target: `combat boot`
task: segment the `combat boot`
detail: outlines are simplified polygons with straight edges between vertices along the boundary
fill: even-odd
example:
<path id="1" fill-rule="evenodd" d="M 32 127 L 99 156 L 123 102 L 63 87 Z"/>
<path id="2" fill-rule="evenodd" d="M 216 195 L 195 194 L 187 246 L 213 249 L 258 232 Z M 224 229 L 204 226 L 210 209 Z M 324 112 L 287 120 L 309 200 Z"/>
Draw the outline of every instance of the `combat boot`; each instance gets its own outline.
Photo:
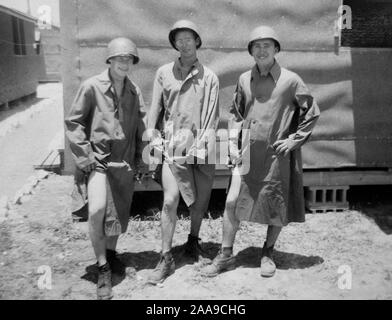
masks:
<path id="1" fill-rule="evenodd" d="M 97 292 L 97 296 L 98 300 L 109 300 L 113 297 L 112 292 L 112 286 L 111 271 L 110 267 L 108 263 L 106 263 L 106 264 L 100 267 L 98 267 L 98 271 Z"/>
<path id="2" fill-rule="evenodd" d="M 225 271 L 229 271 L 235 269 L 236 265 L 236 261 L 235 257 L 231 254 L 230 256 L 226 256 L 220 251 L 213 261 L 212 264 L 208 265 L 201 270 L 202 274 L 207 277 L 214 277 L 221 273 Z"/>
<path id="3" fill-rule="evenodd" d="M 174 259 L 171 253 L 169 251 L 168 253 L 162 254 L 160 260 L 158 264 L 152 273 L 148 280 L 148 283 L 155 284 L 159 284 L 163 282 L 171 275 L 175 272 L 175 264 Z"/>
<path id="4" fill-rule="evenodd" d="M 265 243 L 263 248 L 262 251 L 262 255 L 260 267 L 260 273 L 262 277 L 273 277 L 276 271 L 276 266 L 273 260 L 273 252 L 274 246 L 267 248 L 267 243 Z"/>

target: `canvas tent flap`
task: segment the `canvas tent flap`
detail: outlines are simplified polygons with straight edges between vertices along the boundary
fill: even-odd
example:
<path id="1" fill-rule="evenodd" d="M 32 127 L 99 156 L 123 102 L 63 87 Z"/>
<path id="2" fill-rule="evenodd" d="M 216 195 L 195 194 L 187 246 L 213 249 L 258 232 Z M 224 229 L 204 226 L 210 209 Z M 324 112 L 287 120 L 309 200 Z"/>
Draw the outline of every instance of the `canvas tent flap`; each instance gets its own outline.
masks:
<path id="1" fill-rule="evenodd" d="M 79 22 L 79 38 L 81 42 L 104 42 L 121 34 L 127 35 L 136 41 L 140 47 L 170 47 L 168 40 L 168 30 L 176 20 L 189 19 L 195 22 L 198 26 L 206 48 L 237 48 L 242 49 L 247 43 L 249 32 L 255 27 L 261 24 L 272 25 L 281 35 L 285 50 L 332 49 L 334 44 L 334 22 L 337 17 L 337 10 L 340 0 L 325 0 L 321 1 L 305 0 L 266 0 L 262 1 L 246 0 L 231 1 L 225 0 L 218 1 L 208 0 L 189 0 L 181 2 L 174 0 L 130 0 L 120 0 L 112 1 L 98 0 L 90 1 L 82 0 L 78 2 Z"/>
<path id="2" fill-rule="evenodd" d="M 176 20 L 184 18 L 192 20 L 200 27 L 204 47 L 199 52 L 199 60 L 216 73 L 220 81 L 220 94 L 221 128 L 227 127 L 228 110 L 239 75 L 252 67 L 253 61 L 246 49 L 248 32 L 261 23 L 273 26 L 280 33 L 283 51 L 276 57 L 281 65 L 299 74 L 308 86 L 319 104 L 322 113 L 310 141 L 303 149 L 304 168 L 314 169 L 323 168 L 358 167 L 392 167 L 392 97 L 390 87 L 392 80 L 392 50 L 353 50 L 345 49 L 336 54 L 334 31 L 334 24 L 341 1 L 329 0 L 325 1 L 273 0 L 259 1 L 193 0 L 179 3 L 173 0 L 127 1 L 80 0 L 62 2 L 62 23 L 69 24 L 68 33 L 63 35 L 66 58 L 64 65 L 65 109 L 69 107 L 78 86 L 82 80 L 100 72 L 105 68 L 106 45 L 110 39 L 119 36 L 128 36 L 137 43 L 141 60 L 130 76 L 140 86 L 147 105 L 151 102 L 152 86 L 155 73 L 160 66 L 175 59 L 178 53 L 172 49 L 168 41 L 168 33 L 171 26 Z"/>

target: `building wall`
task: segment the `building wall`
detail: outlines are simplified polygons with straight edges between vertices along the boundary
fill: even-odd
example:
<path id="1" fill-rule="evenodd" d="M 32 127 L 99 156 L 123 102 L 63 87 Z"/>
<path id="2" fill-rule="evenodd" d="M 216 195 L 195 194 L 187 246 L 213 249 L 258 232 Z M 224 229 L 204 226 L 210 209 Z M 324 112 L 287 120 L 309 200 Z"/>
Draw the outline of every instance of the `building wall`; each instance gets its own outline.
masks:
<path id="1" fill-rule="evenodd" d="M 294 0 L 267 1 L 244 0 L 233 1 L 223 0 L 218 1 L 208 0 L 190 0 L 180 4 L 174 0 L 161 1 L 121 0 L 110 2 L 99 0 L 82 0 L 84 1 L 62 2 L 61 15 L 65 55 L 64 64 L 64 91 L 65 115 L 69 109 L 78 86 L 82 81 L 106 68 L 105 62 L 106 46 L 109 40 L 118 36 L 128 36 L 138 45 L 141 62 L 130 75 L 141 88 L 147 105 L 151 102 L 152 86 L 154 75 L 158 67 L 175 59 L 178 54 L 171 47 L 167 39 L 171 25 L 177 20 L 184 18 L 194 21 L 200 28 L 203 46 L 199 53 L 200 61 L 215 71 L 220 80 L 220 93 L 221 127 L 227 127 L 228 110 L 239 74 L 252 67 L 253 61 L 246 50 L 249 32 L 259 24 L 272 25 L 280 35 L 283 51 L 276 57 L 281 65 L 298 73 L 308 85 L 320 106 L 322 114 L 309 143 L 303 149 L 304 168 L 313 169 L 355 167 L 392 167 L 392 133 L 390 129 L 392 116 L 390 83 L 392 83 L 392 50 L 366 49 L 352 50 L 348 48 L 338 50 L 335 26 L 340 0 L 306 1 Z M 66 149 L 66 167 L 70 168 L 72 161 Z"/>
<path id="2" fill-rule="evenodd" d="M 352 27 L 351 29 L 344 29 L 342 33 L 342 45 L 344 46 L 370 48 L 392 48 L 392 0 L 375 0 L 371 1 L 367 0 L 344 0 L 343 3 L 351 8 L 354 17 Z"/>
<path id="3" fill-rule="evenodd" d="M 15 55 L 14 50 L 12 24 L 11 15 L 0 11 L 0 105 L 17 99 L 35 92 L 38 84 L 38 79 L 45 73 L 43 55 L 37 55 L 33 46 L 34 42 L 34 31 L 35 27 L 33 22 L 25 20 L 24 26 L 26 49 L 26 55 L 20 56 Z"/>
<path id="4" fill-rule="evenodd" d="M 44 82 L 61 81 L 61 68 L 62 64 L 61 47 L 61 39 L 60 30 L 58 27 L 52 26 L 51 29 L 46 29 L 40 30 L 41 38 L 41 47 L 45 62 L 45 69 L 46 71 L 45 76 L 40 78 L 40 82 Z"/>

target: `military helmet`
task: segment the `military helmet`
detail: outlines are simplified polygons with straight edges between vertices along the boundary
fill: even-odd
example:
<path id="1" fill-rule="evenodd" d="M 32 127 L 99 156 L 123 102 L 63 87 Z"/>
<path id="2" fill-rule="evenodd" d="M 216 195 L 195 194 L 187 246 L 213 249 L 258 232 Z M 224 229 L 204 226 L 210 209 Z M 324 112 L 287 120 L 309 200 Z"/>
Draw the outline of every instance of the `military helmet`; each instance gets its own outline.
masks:
<path id="1" fill-rule="evenodd" d="M 188 20 L 180 20 L 175 23 L 172 27 L 169 34 L 169 40 L 174 49 L 178 50 L 175 45 L 175 36 L 178 31 L 185 30 L 189 30 L 193 32 L 197 38 L 201 39 L 200 40 L 199 44 L 197 45 L 197 49 L 201 48 L 202 42 L 197 26 L 194 23 Z"/>
<path id="2" fill-rule="evenodd" d="M 279 38 L 276 33 L 271 27 L 265 26 L 259 26 L 252 31 L 250 35 L 248 46 L 248 51 L 252 56 L 252 45 L 254 41 L 264 39 L 270 39 L 274 40 L 278 48 L 278 52 L 281 51 L 281 47 Z"/>
<path id="3" fill-rule="evenodd" d="M 109 42 L 108 47 L 108 54 L 106 59 L 106 63 L 109 64 L 109 60 L 112 58 L 119 56 L 132 56 L 134 57 L 133 64 L 137 64 L 139 62 L 139 58 L 137 48 L 136 46 L 130 39 L 121 37 L 120 38 L 116 38 Z"/>

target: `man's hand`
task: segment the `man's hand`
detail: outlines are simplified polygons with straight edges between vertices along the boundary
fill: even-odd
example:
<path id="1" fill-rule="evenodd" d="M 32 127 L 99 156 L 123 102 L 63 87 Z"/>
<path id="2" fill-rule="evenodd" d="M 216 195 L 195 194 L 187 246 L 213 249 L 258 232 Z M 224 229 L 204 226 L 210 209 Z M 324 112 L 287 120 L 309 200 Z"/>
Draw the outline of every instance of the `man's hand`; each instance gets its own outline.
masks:
<path id="1" fill-rule="evenodd" d="M 236 148 L 231 148 L 229 151 L 229 153 L 227 167 L 231 169 L 235 167 L 240 164 L 241 164 L 242 160 L 239 150 Z"/>
<path id="2" fill-rule="evenodd" d="M 136 181 L 140 184 L 142 184 L 144 179 L 145 179 L 148 174 L 149 173 L 140 172 L 140 171 L 136 173 L 135 176 Z"/>
<path id="3" fill-rule="evenodd" d="M 150 143 L 151 153 L 151 155 L 154 155 L 154 150 L 157 150 L 159 152 L 163 152 L 163 148 L 164 140 L 160 137 L 156 137 L 152 139 Z"/>
<path id="4" fill-rule="evenodd" d="M 228 169 L 233 170 L 234 167 L 235 169 L 235 164 L 233 163 L 232 162 L 229 156 L 227 163 L 226 162 L 226 167 L 227 165 Z"/>
<path id="5" fill-rule="evenodd" d="M 96 169 L 96 163 L 93 163 L 89 165 L 82 169 L 83 172 L 87 174 L 91 173 L 92 172 Z"/>
<path id="6" fill-rule="evenodd" d="M 284 140 L 279 140 L 274 143 L 273 146 L 278 155 L 282 155 L 286 156 L 293 150 L 294 146 L 293 141 L 290 139 L 286 139 Z"/>
<path id="7" fill-rule="evenodd" d="M 156 149 L 162 152 L 163 141 L 162 137 L 159 131 L 155 129 L 147 129 L 145 135 L 146 133 L 147 141 L 149 142 L 150 152 L 152 156 L 155 148 Z"/>
<path id="8" fill-rule="evenodd" d="M 143 181 L 149 173 L 150 172 L 149 167 L 150 166 L 140 163 L 139 162 L 136 166 L 135 178 L 136 179 L 138 183 L 142 184 Z"/>

